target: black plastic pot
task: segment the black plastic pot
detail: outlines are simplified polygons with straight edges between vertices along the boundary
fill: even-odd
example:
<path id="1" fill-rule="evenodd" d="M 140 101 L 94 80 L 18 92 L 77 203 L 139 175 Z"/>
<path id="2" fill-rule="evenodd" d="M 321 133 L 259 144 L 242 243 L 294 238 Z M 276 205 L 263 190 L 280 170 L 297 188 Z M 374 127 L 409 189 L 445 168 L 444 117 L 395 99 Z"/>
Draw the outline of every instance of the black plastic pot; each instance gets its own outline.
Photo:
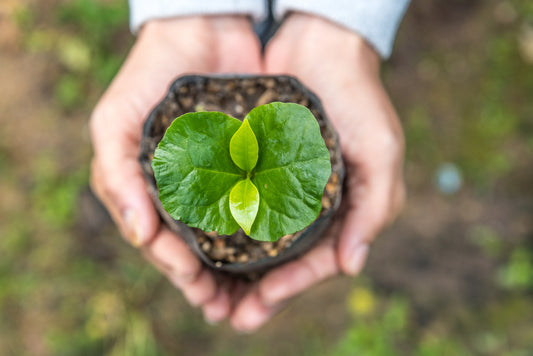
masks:
<path id="1" fill-rule="evenodd" d="M 172 84 L 166 97 L 153 109 L 144 126 L 141 147 L 140 162 L 149 186 L 149 192 L 159 213 L 170 229 L 182 238 L 206 265 L 216 270 L 239 274 L 251 275 L 260 273 L 297 257 L 309 250 L 323 235 L 340 203 L 342 194 L 342 184 L 344 176 L 344 168 L 337 134 L 326 116 L 319 99 L 296 79 L 288 76 L 250 76 L 246 75 L 226 76 L 203 76 L 192 75 L 180 77 Z M 158 191 L 151 166 L 151 162 L 154 152 L 166 129 L 176 117 L 188 112 L 201 110 L 208 111 L 220 111 L 242 120 L 247 113 L 256 106 L 275 101 L 299 103 L 309 108 L 319 123 L 322 135 L 330 152 L 332 167 L 332 174 L 324 192 L 323 207 L 321 214 L 312 224 L 297 234 L 289 246 L 274 256 L 247 263 L 235 262 L 224 262 L 213 260 L 201 248 L 198 238 L 203 232 L 174 219 L 164 210 L 158 197 Z M 249 239 L 250 243 L 259 244 L 263 243 Z"/>

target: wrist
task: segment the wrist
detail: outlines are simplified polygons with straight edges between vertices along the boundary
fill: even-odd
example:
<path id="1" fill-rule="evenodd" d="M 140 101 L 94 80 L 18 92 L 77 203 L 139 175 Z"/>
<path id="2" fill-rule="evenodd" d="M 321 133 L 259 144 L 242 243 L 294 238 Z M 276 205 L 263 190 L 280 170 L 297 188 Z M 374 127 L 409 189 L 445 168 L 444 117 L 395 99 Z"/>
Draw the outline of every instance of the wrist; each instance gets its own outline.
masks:
<path id="1" fill-rule="evenodd" d="M 143 47 L 150 46 L 157 46 L 162 51 L 174 56 L 176 61 L 189 61 L 193 64 L 201 62 L 209 65 L 208 72 L 217 72 L 231 66 L 231 61 L 241 61 L 260 62 L 260 43 L 254 32 L 250 17 L 243 15 L 220 15 L 210 16 L 188 16 L 151 20 L 145 23 L 139 32 L 138 43 L 142 43 Z M 241 71 L 258 71 L 258 68 L 251 69 L 244 63 Z M 180 58 L 175 57 L 177 52 Z"/>
<path id="2" fill-rule="evenodd" d="M 358 63 L 363 62 L 367 64 L 369 68 L 375 72 L 379 71 L 381 60 L 379 55 L 375 49 L 358 33 L 320 16 L 302 13 L 293 13 L 289 18 L 297 16 L 301 18 L 297 21 L 304 21 L 308 23 L 306 30 L 315 41 L 324 42 L 331 42 L 332 38 L 337 45 L 335 49 L 346 57 L 352 56 Z"/>
<path id="3" fill-rule="evenodd" d="M 291 12 L 285 20 L 282 26 L 267 48 L 267 53 L 269 46 L 275 52 L 285 52 L 288 56 L 287 60 L 298 58 L 305 61 L 315 57 L 315 62 L 329 60 L 334 56 L 336 62 L 372 75 L 378 78 L 381 62 L 380 56 L 372 46 L 359 34 L 320 16 L 299 12 Z"/>
<path id="4" fill-rule="evenodd" d="M 205 17 L 199 16 L 192 16 L 190 17 L 179 17 L 155 19 L 145 22 L 139 31 L 137 41 L 140 42 L 161 43 L 167 46 L 173 47 L 174 45 L 182 47 L 181 50 L 188 49 L 181 46 L 186 41 L 191 45 L 199 44 L 204 45 L 210 45 L 211 39 L 210 33 L 211 29 L 208 21 Z M 208 41 L 207 43 L 203 41 Z"/>

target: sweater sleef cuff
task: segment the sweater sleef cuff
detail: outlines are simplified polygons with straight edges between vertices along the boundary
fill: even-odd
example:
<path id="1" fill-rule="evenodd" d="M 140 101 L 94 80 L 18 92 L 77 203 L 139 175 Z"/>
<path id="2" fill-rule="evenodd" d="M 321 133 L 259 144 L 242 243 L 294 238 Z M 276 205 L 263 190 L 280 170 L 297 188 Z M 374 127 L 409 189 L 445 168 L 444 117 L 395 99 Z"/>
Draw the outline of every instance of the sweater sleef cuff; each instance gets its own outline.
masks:
<path id="1" fill-rule="evenodd" d="M 130 16 L 130 28 L 133 33 L 137 33 L 141 26 L 149 20 L 160 18 L 166 18 L 178 16 L 207 15 L 236 14 L 248 15 L 258 22 L 267 16 L 267 6 L 265 2 L 261 0 L 129 0 Z"/>
<path id="2" fill-rule="evenodd" d="M 275 0 L 274 5 L 274 14 L 276 18 L 281 19 L 292 11 L 296 11 L 308 13 L 321 16 L 360 34 L 368 42 L 375 48 L 382 58 L 388 58 L 392 52 L 392 48 L 397 29 L 409 4 L 410 0 L 337 0 L 333 1 L 321 0 Z"/>
<path id="3" fill-rule="evenodd" d="M 274 17 L 279 21 L 292 11 L 305 12 L 326 18 L 338 24 L 358 33 L 375 48 L 382 58 L 388 58 L 392 52 L 392 48 L 397 29 L 404 14 L 411 0 L 337 0 L 333 1 L 321 0 L 274 0 L 273 5 Z M 239 14 L 251 16 L 255 21 L 260 21 L 266 18 L 268 14 L 267 1 L 259 0 L 129 0 L 130 10 L 130 28 L 135 34 L 145 22 L 152 19 L 179 16 L 227 14 Z"/>

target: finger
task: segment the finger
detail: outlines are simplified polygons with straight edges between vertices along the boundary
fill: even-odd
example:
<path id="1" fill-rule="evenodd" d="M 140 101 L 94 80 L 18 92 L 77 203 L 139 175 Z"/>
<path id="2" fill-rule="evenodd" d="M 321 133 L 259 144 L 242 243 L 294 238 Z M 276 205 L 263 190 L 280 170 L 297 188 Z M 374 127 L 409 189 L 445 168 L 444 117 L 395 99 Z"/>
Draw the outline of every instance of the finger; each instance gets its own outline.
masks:
<path id="1" fill-rule="evenodd" d="M 153 238 L 159 226 L 159 218 L 150 199 L 138 159 L 141 126 L 132 119 L 116 120 L 124 115 L 128 117 L 136 116 L 133 110 L 117 110 L 124 105 L 110 106 L 104 103 L 96 109 L 91 120 L 91 133 L 95 154 L 92 166 L 91 177 L 91 185 L 96 194 L 102 201 L 110 212 L 122 233 L 133 245 L 138 246 L 145 244 Z"/>
<path id="2" fill-rule="evenodd" d="M 231 309 L 230 300 L 228 291 L 221 286 L 220 285 L 218 291 L 215 297 L 211 300 L 205 303 L 202 308 L 204 316 L 205 321 L 212 325 L 216 324 L 220 322 L 229 316 Z"/>
<path id="3" fill-rule="evenodd" d="M 216 34 L 217 38 L 215 43 L 219 44 L 220 48 L 223 53 L 218 54 L 218 62 L 215 69 L 216 72 L 225 73 L 236 73 L 261 74 L 263 63 L 261 56 L 261 46 L 259 38 L 255 34 L 252 23 L 249 18 L 239 15 L 233 16 L 222 16 L 211 18 L 213 26 L 216 30 Z M 245 55 L 226 55 L 229 53 L 245 53 Z"/>
<path id="4" fill-rule="evenodd" d="M 202 268 L 202 264 L 182 239 L 175 235 L 166 228 L 161 228 L 156 237 L 151 243 L 141 248 L 142 255 L 153 264 L 163 273 L 168 276 L 172 276 L 175 282 L 182 285 L 196 281 L 201 273 Z"/>
<path id="5" fill-rule="evenodd" d="M 397 194 L 393 190 L 397 187 L 393 182 L 392 173 L 387 174 L 386 170 L 378 174 L 367 174 L 372 178 L 362 182 L 359 177 L 353 172 L 349 172 L 347 184 L 350 190 L 347 195 L 348 203 L 348 210 L 345 215 L 345 222 L 339 238 L 338 250 L 340 263 L 342 269 L 346 274 L 353 275 L 357 275 L 363 267 L 367 257 L 369 245 L 382 228 L 390 221 L 393 197 Z"/>
<path id="6" fill-rule="evenodd" d="M 239 332 L 248 333 L 255 331 L 269 320 L 276 312 L 280 310 L 281 305 L 268 306 L 264 304 L 257 288 L 253 288 L 244 297 L 233 312 L 230 321 L 233 328 Z"/>
<path id="7" fill-rule="evenodd" d="M 106 207 L 117 224 L 123 236 L 133 245 L 137 247 L 141 246 L 153 239 L 159 226 L 159 218 L 153 206 L 153 204 L 147 192 L 146 183 L 141 173 L 136 161 L 132 162 L 123 160 L 117 163 L 115 168 L 105 168 L 96 158 L 93 162 L 91 176 L 91 185 L 92 189 Z"/>
<path id="8" fill-rule="evenodd" d="M 332 238 L 329 238 L 296 261 L 285 264 L 269 273 L 260 281 L 259 289 L 261 300 L 265 305 L 270 306 L 276 305 L 285 300 L 293 297 L 317 283 L 337 274 L 339 270 Z"/>
<path id="9" fill-rule="evenodd" d="M 156 237 L 152 242 L 141 249 L 144 256 L 148 260 L 165 275 L 174 286 L 180 289 L 190 304 L 194 306 L 200 306 L 213 299 L 217 293 L 217 285 L 212 273 L 202 266 L 202 264 L 182 239 L 175 235 L 166 228 L 162 228 Z"/>
<path id="10" fill-rule="evenodd" d="M 186 299 L 192 306 L 199 307 L 213 300 L 218 292 L 218 287 L 215 279 L 212 273 L 207 268 L 202 268 L 197 278 L 192 281 L 185 281 L 173 274 L 167 275 L 167 276 L 174 286 L 181 290 Z"/>
<path id="11" fill-rule="evenodd" d="M 313 285 L 338 273 L 338 267 L 332 238 L 328 238 L 319 245 L 298 260 L 284 265 L 267 274 L 259 283 L 257 287 L 250 290 L 242 299 L 232 314 L 231 321 L 233 327 L 242 332 L 250 332 L 255 330 L 265 323 L 284 306 L 285 302 Z"/>

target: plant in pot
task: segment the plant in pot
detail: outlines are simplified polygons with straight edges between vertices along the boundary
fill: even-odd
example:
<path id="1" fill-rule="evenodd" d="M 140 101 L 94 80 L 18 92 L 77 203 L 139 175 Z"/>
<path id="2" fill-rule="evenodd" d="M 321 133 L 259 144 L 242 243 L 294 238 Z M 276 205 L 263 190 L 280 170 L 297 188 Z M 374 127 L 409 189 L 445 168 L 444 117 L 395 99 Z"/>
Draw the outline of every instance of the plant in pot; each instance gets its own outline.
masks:
<path id="1" fill-rule="evenodd" d="M 191 248 L 207 265 L 217 270 L 246 275 L 250 277 L 296 257 L 307 251 L 323 234 L 340 202 L 344 170 L 337 135 L 325 115 L 318 98 L 294 78 L 286 76 L 186 76 L 178 79 L 171 87 L 165 99 L 154 109 L 145 123 L 140 158 L 144 173 L 149 182 L 149 192 L 162 218 Z"/>

